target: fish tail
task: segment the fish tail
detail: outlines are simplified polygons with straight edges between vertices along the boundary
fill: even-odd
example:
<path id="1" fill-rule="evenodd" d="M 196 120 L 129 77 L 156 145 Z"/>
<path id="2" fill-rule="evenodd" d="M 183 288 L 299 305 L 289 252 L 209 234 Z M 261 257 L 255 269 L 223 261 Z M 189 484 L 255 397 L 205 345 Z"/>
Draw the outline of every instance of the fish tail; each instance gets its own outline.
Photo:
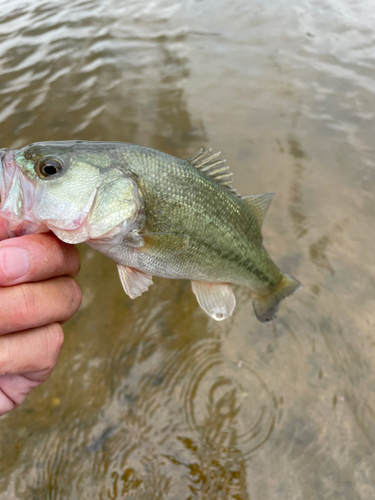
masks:
<path id="1" fill-rule="evenodd" d="M 268 322 L 275 318 L 277 314 L 280 301 L 291 295 L 301 288 L 301 283 L 294 278 L 286 274 L 284 274 L 282 279 L 275 289 L 270 293 L 253 298 L 253 308 L 258 319 L 263 322 Z"/>

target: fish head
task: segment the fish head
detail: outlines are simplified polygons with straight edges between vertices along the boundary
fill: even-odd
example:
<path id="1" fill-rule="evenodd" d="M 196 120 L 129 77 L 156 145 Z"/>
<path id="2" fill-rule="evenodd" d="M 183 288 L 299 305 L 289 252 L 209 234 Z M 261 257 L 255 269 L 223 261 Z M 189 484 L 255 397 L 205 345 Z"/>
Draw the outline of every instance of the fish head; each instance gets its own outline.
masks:
<path id="1" fill-rule="evenodd" d="M 52 231 L 63 241 L 70 243 L 91 242 L 109 242 L 111 246 L 120 242 L 125 234 L 131 229 L 141 209 L 141 196 L 133 179 L 115 162 L 111 153 L 100 149 L 100 144 L 80 141 L 53 142 L 35 143 L 18 150 L 0 149 L 0 215 L 3 219 L 9 235 L 14 236 Z"/>

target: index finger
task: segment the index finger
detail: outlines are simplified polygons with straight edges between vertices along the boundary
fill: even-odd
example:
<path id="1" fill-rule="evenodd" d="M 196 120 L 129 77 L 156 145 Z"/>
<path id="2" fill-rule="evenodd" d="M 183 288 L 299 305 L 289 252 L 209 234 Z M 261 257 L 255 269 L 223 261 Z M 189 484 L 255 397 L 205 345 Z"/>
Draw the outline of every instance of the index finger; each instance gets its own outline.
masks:
<path id="1" fill-rule="evenodd" d="M 41 281 L 55 277 L 64 276 L 69 276 L 73 277 L 78 274 L 80 267 L 80 262 L 77 249 L 72 245 L 64 243 L 51 233 L 44 233 L 11 238 L 0 242 L 0 286 L 10 286 L 20 283 Z"/>

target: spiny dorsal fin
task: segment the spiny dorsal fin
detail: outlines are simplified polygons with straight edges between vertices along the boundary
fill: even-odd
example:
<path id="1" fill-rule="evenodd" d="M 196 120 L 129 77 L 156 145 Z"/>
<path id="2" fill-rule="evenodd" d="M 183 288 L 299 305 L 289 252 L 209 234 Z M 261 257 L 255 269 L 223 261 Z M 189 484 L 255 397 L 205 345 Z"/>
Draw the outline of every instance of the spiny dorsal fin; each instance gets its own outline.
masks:
<path id="1" fill-rule="evenodd" d="M 232 188 L 233 179 L 232 175 L 229 171 L 229 166 L 225 165 L 225 159 L 219 159 L 221 152 L 213 154 L 211 148 L 205 151 L 201 148 L 196 154 L 186 160 L 190 163 L 190 165 L 202 172 L 232 192 L 236 194 L 236 189 Z"/>
<path id="2" fill-rule="evenodd" d="M 255 195 L 253 196 L 243 197 L 243 199 L 252 210 L 257 219 L 260 227 L 262 227 L 263 221 L 265 217 L 267 211 L 272 201 L 274 193 L 267 193 L 263 194 Z"/>

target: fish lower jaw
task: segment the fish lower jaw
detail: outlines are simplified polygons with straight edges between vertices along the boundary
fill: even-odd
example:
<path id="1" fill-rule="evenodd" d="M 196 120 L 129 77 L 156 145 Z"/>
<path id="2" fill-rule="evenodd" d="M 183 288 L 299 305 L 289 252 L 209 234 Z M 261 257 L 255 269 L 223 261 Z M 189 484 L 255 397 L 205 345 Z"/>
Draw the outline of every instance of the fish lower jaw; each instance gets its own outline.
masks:
<path id="1" fill-rule="evenodd" d="M 18 168 L 14 158 L 14 152 L 7 150 L 2 150 L 0 156 L 0 215 L 10 237 L 36 233 L 47 232 L 48 230 L 47 226 L 40 221 L 34 218 L 30 210 L 35 201 L 35 187 L 32 181 L 24 177 Z"/>
<path id="2" fill-rule="evenodd" d="M 30 221 L 22 221 L 20 222 L 10 221 L 5 218 L 3 214 L 1 214 L 5 224 L 9 237 L 17 237 L 32 234 L 41 233 L 45 233 L 50 231 L 48 227 L 45 224 L 37 223 Z"/>

